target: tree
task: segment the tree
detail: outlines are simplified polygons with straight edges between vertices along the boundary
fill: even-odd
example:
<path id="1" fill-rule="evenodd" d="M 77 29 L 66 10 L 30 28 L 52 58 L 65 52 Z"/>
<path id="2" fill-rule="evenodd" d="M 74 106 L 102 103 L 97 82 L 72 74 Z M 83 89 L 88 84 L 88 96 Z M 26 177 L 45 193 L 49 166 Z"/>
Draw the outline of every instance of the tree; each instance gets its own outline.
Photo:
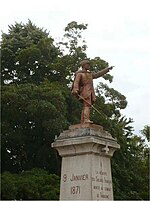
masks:
<path id="1" fill-rule="evenodd" d="M 38 84 L 42 82 L 45 78 L 52 79 L 58 74 L 54 70 L 52 65 L 54 61 L 60 53 L 57 47 L 54 46 L 53 40 L 49 35 L 47 31 L 37 27 L 29 20 L 27 24 L 17 23 L 14 25 L 9 26 L 8 34 L 2 33 L 2 43 L 1 47 L 2 57 L 1 61 L 2 63 L 2 84 L 15 83 L 19 84 L 22 83 L 34 83 Z"/>
<path id="2" fill-rule="evenodd" d="M 59 84 L 55 84 L 47 82 L 43 82 L 38 88 L 35 84 L 11 85 L 2 87 L 2 132 L 3 130 L 2 139 L 2 171 L 11 171 L 16 172 L 30 169 L 34 167 L 40 167 L 44 169 L 47 169 L 53 172 L 55 171 L 56 158 L 55 153 L 50 147 L 53 140 L 68 124 L 66 116 L 66 110 L 65 93 L 63 89 Z"/>
<path id="3" fill-rule="evenodd" d="M 143 127 L 145 128 L 142 130 L 141 129 L 141 133 L 145 136 L 148 141 L 150 141 L 150 126 L 147 125 Z"/>

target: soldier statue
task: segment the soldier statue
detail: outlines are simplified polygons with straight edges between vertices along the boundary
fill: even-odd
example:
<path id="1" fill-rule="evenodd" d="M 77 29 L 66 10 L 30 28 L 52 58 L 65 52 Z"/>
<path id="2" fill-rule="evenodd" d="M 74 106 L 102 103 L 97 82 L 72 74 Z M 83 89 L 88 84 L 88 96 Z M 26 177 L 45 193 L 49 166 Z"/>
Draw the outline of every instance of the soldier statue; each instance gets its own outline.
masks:
<path id="1" fill-rule="evenodd" d="M 83 103 L 83 107 L 81 117 L 81 123 L 93 123 L 90 119 L 90 111 L 92 106 L 96 100 L 95 92 L 94 91 L 93 80 L 102 76 L 111 70 L 112 70 L 113 66 L 109 67 L 106 68 L 96 73 L 93 73 L 89 71 L 90 67 L 90 62 L 87 60 L 83 60 L 81 63 L 82 70 L 78 70 L 75 74 L 75 76 L 72 88 L 72 94 L 77 97 L 78 97 L 79 101 L 80 99 Z"/>

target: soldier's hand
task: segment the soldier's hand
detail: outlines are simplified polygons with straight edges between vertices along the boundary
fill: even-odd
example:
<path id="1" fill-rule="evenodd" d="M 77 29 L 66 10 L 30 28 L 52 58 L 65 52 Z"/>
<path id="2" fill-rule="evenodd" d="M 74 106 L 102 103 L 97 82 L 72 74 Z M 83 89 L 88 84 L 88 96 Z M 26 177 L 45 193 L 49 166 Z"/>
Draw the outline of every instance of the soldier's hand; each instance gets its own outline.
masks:
<path id="1" fill-rule="evenodd" d="M 72 94 L 76 95 L 77 93 L 78 95 L 78 91 L 72 91 Z"/>
<path id="2" fill-rule="evenodd" d="M 79 92 L 77 91 L 72 91 L 73 97 L 74 95 L 77 99 L 78 97 Z"/>
<path id="3" fill-rule="evenodd" d="M 113 66 L 108 67 L 109 70 L 111 70 L 115 67 Z"/>

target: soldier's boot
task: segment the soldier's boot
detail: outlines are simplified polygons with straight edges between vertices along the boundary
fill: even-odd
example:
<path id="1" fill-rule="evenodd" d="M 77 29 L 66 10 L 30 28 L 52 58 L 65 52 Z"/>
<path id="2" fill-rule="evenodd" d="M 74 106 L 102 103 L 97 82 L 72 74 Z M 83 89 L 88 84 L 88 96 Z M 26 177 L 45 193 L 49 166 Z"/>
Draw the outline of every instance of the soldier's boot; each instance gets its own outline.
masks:
<path id="1" fill-rule="evenodd" d="M 90 109 L 92 108 L 88 107 L 84 107 L 82 115 L 84 116 L 82 117 L 83 119 L 82 118 L 83 123 L 92 123 L 94 122 L 90 121 Z"/>

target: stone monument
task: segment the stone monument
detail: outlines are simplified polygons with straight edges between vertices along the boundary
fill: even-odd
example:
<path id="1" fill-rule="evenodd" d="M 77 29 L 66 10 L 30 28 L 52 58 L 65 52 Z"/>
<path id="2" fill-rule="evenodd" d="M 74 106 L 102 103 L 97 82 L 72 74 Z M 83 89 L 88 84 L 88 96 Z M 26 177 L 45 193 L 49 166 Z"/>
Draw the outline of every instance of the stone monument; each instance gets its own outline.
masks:
<path id="1" fill-rule="evenodd" d="M 56 149 L 59 153 L 62 158 L 61 175 L 60 200 L 113 200 L 113 190 L 112 183 L 111 166 L 110 159 L 113 155 L 114 151 L 120 147 L 116 139 L 115 139 L 99 125 L 88 123 L 79 124 L 70 126 L 69 129 L 60 134 L 60 136 L 52 143 L 52 147 Z"/>
<path id="2" fill-rule="evenodd" d="M 100 77 L 112 70 L 112 66 L 104 69 L 96 73 L 91 73 L 89 70 L 89 61 L 84 59 L 81 63 L 82 69 L 75 73 L 75 79 L 72 88 L 72 94 L 76 97 L 83 102 L 83 108 L 81 116 L 81 124 L 73 125 L 69 127 L 69 129 L 60 134 L 60 136 L 52 143 L 52 147 L 56 149 L 59 153 L 62 158 L 61 177 L 60 200 L 98 200 L 113 200 L 113 190 L 112 183 L 111 166 L 110 159 L 113 155 L 114 151 L 120 147 L 116 140 L 108 132 L 104 131 L 102 126 L 93 124 L 93 123 L 90 119 L 90 112 L 91 108 L 96 99 L 93 84 L 93 79 Z"/>

